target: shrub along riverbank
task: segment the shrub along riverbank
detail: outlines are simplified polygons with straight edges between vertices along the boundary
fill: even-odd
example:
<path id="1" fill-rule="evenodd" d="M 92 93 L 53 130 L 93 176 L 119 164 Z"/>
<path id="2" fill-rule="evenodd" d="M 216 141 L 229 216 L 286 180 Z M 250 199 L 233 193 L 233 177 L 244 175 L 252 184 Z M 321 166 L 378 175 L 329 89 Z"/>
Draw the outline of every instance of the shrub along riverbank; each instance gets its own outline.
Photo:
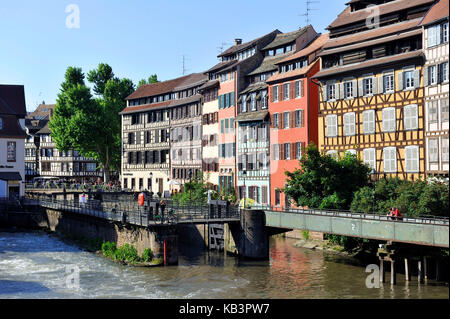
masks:
<path id="1" fill-rule="evenodd" d="M 140 257 L 135 247 L 131 245 L 127 244 L 121 247 L 116 247 L 116 243 L 104 242 L 101 247 L 101 250 L 104 256 L 114 261 L 120 262 L 126 264 L 138 266 L 147 266 L 158 265 L 162 264 L 161 258 L 154 258 L 153 252 L 148 248 L 146 248 Z"/>

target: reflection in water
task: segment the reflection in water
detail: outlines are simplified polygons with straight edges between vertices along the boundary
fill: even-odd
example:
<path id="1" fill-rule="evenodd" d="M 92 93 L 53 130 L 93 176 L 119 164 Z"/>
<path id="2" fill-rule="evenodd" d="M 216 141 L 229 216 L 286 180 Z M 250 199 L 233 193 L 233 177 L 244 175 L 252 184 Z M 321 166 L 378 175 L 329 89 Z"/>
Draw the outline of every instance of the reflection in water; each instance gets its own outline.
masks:
<path id="1" fill-rule="evenodd" d="M 82 251 L 75 247 L 65 244 L 53 236 L 41 233 L 0 233 L 0 298 L 194 298 L 214 298 L 218 299 L 241 298 L 392 298 L 449 298 L 448 286 L 428 280 L 427 285 L 418 285 L 417 281 L 406 282 L 403 275 L 398 275 L 397 280 L 398 285 L 392 286 L 388 283 L 382 284 L 380 289 L 368 289 L 365 285 L 366 276 L 365 267 L 356 260 L 330 253 L 293 247 L 295 240 L 285 239 L 271 239 L 270 261 L 253 261 L 243 260 L 217 252 L 205 252 L 193 249 L 189 246 L 180 246 L 180 258 L 178 266 L 152 268 L 134 268 L 119 265 L 94 254 Z M 66 266 L 76 265 L 80 270 L 80 290 L 66 288 Z M 389 278 L 388 271 L 385 278 Z"/>

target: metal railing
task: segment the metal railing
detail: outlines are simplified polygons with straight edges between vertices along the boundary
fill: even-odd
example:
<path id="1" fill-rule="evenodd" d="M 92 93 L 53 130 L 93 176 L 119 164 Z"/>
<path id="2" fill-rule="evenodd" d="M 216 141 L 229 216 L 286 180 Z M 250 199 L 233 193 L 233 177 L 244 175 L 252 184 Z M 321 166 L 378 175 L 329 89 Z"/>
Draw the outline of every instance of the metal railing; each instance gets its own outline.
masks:
<path id="1" fill-rule="evenodd" d="M 371 220 L 386 221 L 407 223 L 424 224 L 445 225 L 449 225 L 449 217 L 441 216 L 409 216 L 405 213 L 402 218 L 396 219 L 389 216 L 385 213 L 373 212 L 356 212 L 347 210 L 327 209 L 297 208 L 254 204 L 248 209 L 255 210 L 260 210 L 284 213 L 288 213 L 308 215 L 349 218 L 358 219 Z"/>

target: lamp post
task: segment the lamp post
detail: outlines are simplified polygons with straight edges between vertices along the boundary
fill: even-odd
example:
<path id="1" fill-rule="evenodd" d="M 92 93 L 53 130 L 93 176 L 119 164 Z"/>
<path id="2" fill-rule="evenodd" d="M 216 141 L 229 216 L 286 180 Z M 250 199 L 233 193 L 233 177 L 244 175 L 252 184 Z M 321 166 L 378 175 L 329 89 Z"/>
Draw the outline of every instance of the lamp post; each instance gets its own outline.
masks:
<path id="1" fill-rule="evenodd" d="M 244 210 L 246 207 L 247 192 L 246 185 L 245 181 L 247 174 L 246 170 L 243 170 L 242 175 L 243 175 L 244 185 Z"/>
<path id="2" fill-rule="evenodd" d="M 376 176 L 376 172 L 375 168 L 373 168 L 370 173 L 372 185 L 373 186 L 372 199 L 373 200 L 372 207 L 372 211 L 375 215 L 375 188 Z"/>
<path id="3" fill-rule="evenodd" d="M 153 194 L 152 189 L 152 180 L 153 174 L 151 171 L 149 174 L 150 178 L 150 182 L 149 186 L 150 190 L 150 196 L 152 199 L 152 192 Z"/>

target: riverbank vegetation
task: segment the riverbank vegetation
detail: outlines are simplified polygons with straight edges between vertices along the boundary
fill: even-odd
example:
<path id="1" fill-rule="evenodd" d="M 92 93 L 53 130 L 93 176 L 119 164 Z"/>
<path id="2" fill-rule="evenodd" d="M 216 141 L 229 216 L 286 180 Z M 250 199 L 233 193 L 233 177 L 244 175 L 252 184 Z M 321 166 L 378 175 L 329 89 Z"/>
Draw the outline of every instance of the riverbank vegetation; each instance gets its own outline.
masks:
<path id="1" fill-rule="evenodd" d="M 140 257 L 137 250 L 134 246 L 127 244 L 118 248 L 115 242 L 104 242 L 101 247 L 101 250 L 104 256 L 115 261 L 123 263 L 135 265 L 142 264 L 152 264 L 156 265 L 161 263 L 161 260 L 159 258 L 155 258 L 153 253 L 150 248 L 146 248 Z"/>

